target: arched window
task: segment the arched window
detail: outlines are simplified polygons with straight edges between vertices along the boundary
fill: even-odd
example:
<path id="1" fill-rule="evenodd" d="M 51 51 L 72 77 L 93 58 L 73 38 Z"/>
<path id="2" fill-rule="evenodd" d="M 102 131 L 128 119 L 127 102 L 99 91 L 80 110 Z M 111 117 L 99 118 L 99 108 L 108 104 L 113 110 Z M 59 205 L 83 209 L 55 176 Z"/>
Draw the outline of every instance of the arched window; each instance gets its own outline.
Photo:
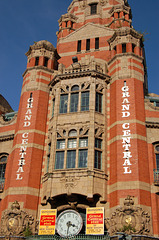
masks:
<path id="1" fill-rule="evenodd" d="M 7 158 L 9 156 L 6 154 L 1 154 L 0 157 L 0 180 L 4 180 L 6 167 L 7 162 Z"/>
<path id="2" fill-rule="evenodd" d="M 156 161 L 156 168 L 158 172 L 159 170 L 159 145 L 156 145 L 155 147 Z"/>

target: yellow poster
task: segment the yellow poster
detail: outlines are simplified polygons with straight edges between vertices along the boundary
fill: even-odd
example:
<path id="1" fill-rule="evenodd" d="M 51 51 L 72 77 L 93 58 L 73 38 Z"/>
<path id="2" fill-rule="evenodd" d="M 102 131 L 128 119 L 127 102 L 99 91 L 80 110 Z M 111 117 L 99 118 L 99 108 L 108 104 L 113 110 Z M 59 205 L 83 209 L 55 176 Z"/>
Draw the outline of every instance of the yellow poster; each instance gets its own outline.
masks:
<path id="1" fill-rule="evenodd" d="M 91 235 L 104 235 L 104 208 L 102 207 L 98 207 L 100 208 L 87 208 L 86 213 L 86 234 Z"/>
<path id="2" fill-rule="evenodd" d="M 40 220 L 39 229 L 39 235 L 54 235 L 55 233 L 56 216 L 57 210 L 55 209 L 52 209 L 48 210 L 41 210 Z"/>

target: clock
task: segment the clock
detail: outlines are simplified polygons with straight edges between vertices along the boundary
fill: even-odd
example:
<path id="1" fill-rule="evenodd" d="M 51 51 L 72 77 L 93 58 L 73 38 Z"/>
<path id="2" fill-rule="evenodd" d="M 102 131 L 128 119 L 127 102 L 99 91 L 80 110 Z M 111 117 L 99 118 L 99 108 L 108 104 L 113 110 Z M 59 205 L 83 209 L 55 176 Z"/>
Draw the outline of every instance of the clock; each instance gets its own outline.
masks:
<path id="1" fill-rule="evenodd" d="M 74 210 L 66 210 L 66 211 L 61 212 L 57 219 L 56 224 L 56 229 L 58 233 L 61 237 L 67 237 L 77 235 L 81 230 L 83 225 L 83 221 L 81 215 L 77 212 Z"/>

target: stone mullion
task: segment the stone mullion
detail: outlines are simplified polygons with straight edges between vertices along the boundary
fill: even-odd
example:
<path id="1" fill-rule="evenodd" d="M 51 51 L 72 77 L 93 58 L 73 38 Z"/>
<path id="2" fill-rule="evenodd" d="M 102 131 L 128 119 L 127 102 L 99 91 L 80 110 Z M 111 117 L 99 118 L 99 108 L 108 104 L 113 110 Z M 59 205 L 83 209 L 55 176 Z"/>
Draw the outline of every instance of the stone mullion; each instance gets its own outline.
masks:
<path id="1" fill-rule="evenodd" d="M 55 166 L 55 160 L 56 150 L 57 134 L 56 130 L 57 126 L 58 115 L 60 103 L 60 88 L 57 88 L 55 96 L 55 102 L 54 111 L 53 124 L 52 133 L 51 144 L 50 157 L 49 170 L 47 171 L 52 172 L 54 170 Z"/>

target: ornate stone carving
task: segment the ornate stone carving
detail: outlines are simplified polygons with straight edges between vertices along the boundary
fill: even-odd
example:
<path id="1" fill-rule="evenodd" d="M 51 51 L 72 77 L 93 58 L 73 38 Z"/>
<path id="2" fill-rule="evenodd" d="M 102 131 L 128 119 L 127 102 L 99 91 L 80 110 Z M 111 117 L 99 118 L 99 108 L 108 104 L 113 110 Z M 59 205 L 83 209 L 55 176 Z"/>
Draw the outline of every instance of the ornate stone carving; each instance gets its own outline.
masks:
<path id="1" fill-rule="evenodd" d="M 70 195 L 71 193 L 71 189 L 75 187 L 77 185 L 78 181 L 80 178 L 79 177 L 69 176 L 68 177 L 64 177 L 59 180 L 64 183 L 65 187 L 67 190 L 67 194 Z"/>
<path id="2" fill-rule="evenodd" d="M 100 2 L 101 6 L 105 6 L 108 2 L 108 0 L 100 0 Z"/>
<path id="3" fill-rule="evenodd" d="M 149 235 L 150 233 L 150 218 L 149 214 L 139 207 L 135 207 L 134 204 L 133 198 L 130 196 L 129 196 L 125 199 L 124 204 L 124 206 L 122 207 L 117 208 L 115 212 L 112 214 L 111 218 L 107 218 L 106 221 L 106 226 L 111 236 L 117 233 L 118 232 L 124 232 L 128 234 L 140 234 Z"/>
<path id="4" fill-rule="evenodd" d="M 30 215 L 26 212 L 22 210 L 20 210 L 20 206 L 18 202 L 16 200 L 13 204 L 12 202 L 11 208 L 4 211 L 2 215 L 1 222 L 0 234 L 3 235 L 9 235 L 18 236 L 23 235 L 23 233 L 27 227 L 29 227 L 34 224 L 34 219 L 32 215 Z"/>

